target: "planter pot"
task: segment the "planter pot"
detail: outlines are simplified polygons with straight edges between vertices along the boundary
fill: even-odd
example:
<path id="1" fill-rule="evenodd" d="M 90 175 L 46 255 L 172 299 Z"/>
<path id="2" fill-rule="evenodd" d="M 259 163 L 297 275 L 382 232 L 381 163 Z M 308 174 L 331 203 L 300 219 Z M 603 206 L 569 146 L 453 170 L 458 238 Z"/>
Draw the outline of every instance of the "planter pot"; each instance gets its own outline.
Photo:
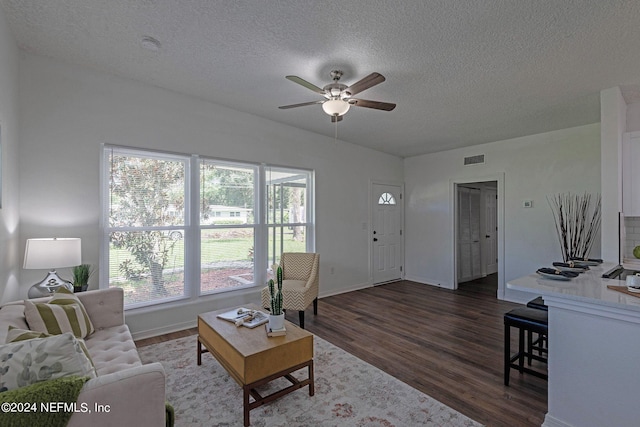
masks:
<path id="1" fill-rule="evenodd" d="M 269 327 L 272 331 L 275 330 L 279 330 L 283 328 L 284 326 L 284 312 L 283 314 L 277 315 L 269 315 Z"/>

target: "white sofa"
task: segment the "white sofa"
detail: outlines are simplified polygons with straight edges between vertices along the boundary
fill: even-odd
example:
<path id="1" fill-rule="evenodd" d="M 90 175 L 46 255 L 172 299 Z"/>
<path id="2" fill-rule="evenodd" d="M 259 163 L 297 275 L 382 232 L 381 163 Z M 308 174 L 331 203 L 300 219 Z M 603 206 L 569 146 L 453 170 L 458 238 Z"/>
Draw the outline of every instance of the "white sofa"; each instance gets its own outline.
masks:
<path id="1" fill-rule="evenodd" d="M 124 319 L 124 294 L 121 288 L 110 288 L 102 290 L 89 291 L 76 294 L 84 306 L 96 331 L 84 340 L 98 375 L 85 383 L 78 398 L 78 403 L 86 403 L 92 409 L 95 404 L 108 406 L 110 412 L 77 412 L 72 415 L 68 427 L 93 426 L 165 426 L 165 374 L 161 363 L 142 364 L 132 337 Z M 0 343 L 5 343 L 9 325 L 21 329 L 29 329 L 24 313 L 24 304 L 21 300 L 4 304 L 0 308 Z M 45 302 L 49 298 L 39 298 L 32 301 Z"/>

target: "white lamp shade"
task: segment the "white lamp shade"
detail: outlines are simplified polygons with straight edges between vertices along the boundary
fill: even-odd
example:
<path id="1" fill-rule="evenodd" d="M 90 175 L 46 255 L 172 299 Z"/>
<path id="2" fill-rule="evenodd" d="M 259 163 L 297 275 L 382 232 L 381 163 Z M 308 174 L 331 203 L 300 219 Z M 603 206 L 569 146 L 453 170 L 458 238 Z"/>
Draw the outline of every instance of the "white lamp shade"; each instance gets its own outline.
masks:
<path id="1" fill-rule="evenodd" d="M 37 239 L 27 239 L 26 244 L 23 269 L 52 269 L 76 266 L 81 264 L 81 238 L 39 238 Z"/>
<path id="2" fill-rule="evenodd" d="M 344 100 L 336 99 L 330 99 L 332 100 L 325 101 L 322 105 L 323 110 L 330 116 L 341 116 L 345 114 L 350 108 L 350 104 Z"/>

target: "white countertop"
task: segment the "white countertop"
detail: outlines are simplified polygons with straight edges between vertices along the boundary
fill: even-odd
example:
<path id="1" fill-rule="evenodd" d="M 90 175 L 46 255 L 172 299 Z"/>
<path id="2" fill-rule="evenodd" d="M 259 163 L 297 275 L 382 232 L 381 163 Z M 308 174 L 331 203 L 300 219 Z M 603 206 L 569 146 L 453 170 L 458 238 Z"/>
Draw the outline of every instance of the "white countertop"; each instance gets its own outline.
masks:
<path id="1" fill-rule="evenodd" d="M 507 288 L 534 293 L 543 296 L 549 296 L 616 308 L 636 311 L 640 312 L 640 293 L 637 297 L 608 289 L 606 285 L 626 286 L 625 281 L 613 279 L 603 279 L 601 275 L 617 266 L 613 263 L 604 263 L 598 266 L 593 266 L 587 271 L 568 281 L 556 280 L 544 278 L 535 272 L 529 275 L 508 281 Z"/>

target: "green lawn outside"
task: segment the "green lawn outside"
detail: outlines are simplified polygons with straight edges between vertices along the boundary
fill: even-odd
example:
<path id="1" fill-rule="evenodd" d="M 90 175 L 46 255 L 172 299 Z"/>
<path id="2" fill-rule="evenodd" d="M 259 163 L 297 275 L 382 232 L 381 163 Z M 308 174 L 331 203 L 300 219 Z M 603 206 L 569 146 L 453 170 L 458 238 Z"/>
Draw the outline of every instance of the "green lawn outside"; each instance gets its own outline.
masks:
<path id="1" fill-rule="evenodd" d="M 252 249 L 254 245 L 254 240 L 252 236 L 247 237 L 225 238 L 211 238 L 202 240 L 201 253 L 201 261 L 202 265 L 210 264 L 227 261 L 250 261 L 252 256 Z M 128 250 L 124 249 L 118 249 L 110 245 L 110 256 L 109 277 L 114 278 L 119 277 L 123 274 L 119 270 L 120 264 L 126 260 L 134 260 Z M 181 268 L 184 266 L 184 239 L 175 241 L 175 245 L 169 255 L 169 261 L 165 267 L 166 269 Z M 305 241 L 293 241 L 290 235 L 285 234 L 283 244 L 283 252 L 305 252 L 306 246 Z M 276 251 L 281 246 L 279 237 L 276 241 Z M 273 243 L 270 238 L 269 254 L 271 255 Z"/>

